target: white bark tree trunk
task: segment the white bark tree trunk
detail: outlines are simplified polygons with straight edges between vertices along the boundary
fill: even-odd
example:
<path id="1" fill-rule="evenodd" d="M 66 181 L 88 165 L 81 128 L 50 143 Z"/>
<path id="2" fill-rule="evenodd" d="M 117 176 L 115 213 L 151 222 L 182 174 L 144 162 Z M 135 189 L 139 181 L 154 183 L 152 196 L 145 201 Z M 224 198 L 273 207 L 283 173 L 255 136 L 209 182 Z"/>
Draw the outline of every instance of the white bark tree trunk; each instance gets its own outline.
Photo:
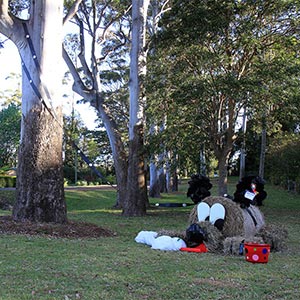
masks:
<path id="1" fill-rule="evenodd" d="M 243 134 L 243 138 L 241 150 L 240 157 L 240 167 L 239 178 L 240 180 L 244 177 L 246 172 L 245 173 L 246 167 L 245 163 L 246 157 L 246 139 L 245 134 L 246 136 L 247 121 L 246 108 L 245 108 L 243 113 L 242 130 Z"/>
<path id="2" fill-rule="evenodd" d="M 267 139 L 267 135 L 265 115 L 264 114 L 263 119 L 261 138 L 261 143 L 260 156 L 259 171 L 259 175 L 263 180 L 264 176 L 265 158 Z"/>
<path id="3" fill-rule="evenodd" d="M 48 0 L 31 2 L 30 19 L 26 22 L 8 15 L 7 7 L 8 1 L 4 0 L 0 2 L 0 13 L 1 17 L 0 32 L 4 34 L 16 44 L 23 62 L 22 87 L 22 124 L 17 177 L 17 199 L 13 211 L 13 216 L 16 221 L 52 222 L 59 223 L 66 223 L 66 208 L 64 196 L 62 160 L 62 112 L 60 87 L 62 78 L 60 67 L 62 63 L 61 49 L 62 41 L 62 17 L 63 1 L 56 1 Z"/>
<path id="4" fill-rule="evenodd" d="M 146 28 L 147 12 L 149 4 L 149 0 L 132 0 L 132 37 L 130 69 L 130 110 L 129 133 L 129 156 L 128 165 L 127 192 L 123 210 L 123 215 L 128 216 L 142 216 L 146 214 L 146 208 L 148 204 L 146 176 L 143 151 L 143 116 L 144 118 L 143 103 L 144 100 L 141 94 L 141 76 L 145 75 L 146 67 L 146 54 L 144 49 L 146 38 L 145 34 Z"/>

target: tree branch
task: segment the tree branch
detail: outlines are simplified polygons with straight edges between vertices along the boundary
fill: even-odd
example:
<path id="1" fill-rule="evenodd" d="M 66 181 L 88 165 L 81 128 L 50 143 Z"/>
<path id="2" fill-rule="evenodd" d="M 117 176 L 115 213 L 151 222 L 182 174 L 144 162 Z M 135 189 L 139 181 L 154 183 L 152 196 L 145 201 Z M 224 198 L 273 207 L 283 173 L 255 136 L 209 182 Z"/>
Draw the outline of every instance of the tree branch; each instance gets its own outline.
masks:
<path id="1" fill-rule="evenodd" d="M 68 67 L 69 70 L 73 78 L 74 82 L 73 86 L 73 90 L 84 98 L 87 99 L 91 100 L 92 99 L 91 97 L 92 91 L 87 88 L 81 79 L 77 71 L 77 70 L 69 56 L 66 50 L 63 47 L 63 58 Z"/>
<path id="2" fill-rule="evenodd" d="M 63 19 L 63 23 L 64 25 L 73 18 L 78 11 L 79 9 L 79 5 L 81 4 L 82 0 L 76 0 L 72 6 L 71 8 Z"/>
<path id="3" fill-rule="evenodd" d="M 9 13 L 8 4 L 8 0 L 0 0 L 0 32 L 4 35 L 10 40 L 17 46 L 19 50 L 23 48 L 26 43 L 22 26 L 22 22 L 26 22 L 25 21 L 17 18 Z"/>
<path id="4" fill-rule="evenodd" d="M 13 34 L 13 32 L 14 20 L 9 16 L 8 11 L 8 0 L 0 0 L 0 32 L 10 39 Z"/>

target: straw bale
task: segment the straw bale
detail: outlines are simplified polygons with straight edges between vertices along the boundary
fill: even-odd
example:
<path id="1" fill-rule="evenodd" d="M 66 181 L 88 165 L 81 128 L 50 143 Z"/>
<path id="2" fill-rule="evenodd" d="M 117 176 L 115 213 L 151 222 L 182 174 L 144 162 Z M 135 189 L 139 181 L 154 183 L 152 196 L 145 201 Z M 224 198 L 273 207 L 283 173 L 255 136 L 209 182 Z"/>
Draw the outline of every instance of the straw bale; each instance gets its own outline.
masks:
<path id="1" fill-rule="evenodd" d="M 263 228 L 265 225 L 264 217 L 262 213 L 258 207 L 252 205 L 248 208 L 249 212 L 245 209 L 241 209 L 243 215 L 244 221 L 244 234 L 246 238 L 250 238 L 255 236 L 261 228 Z M 257 223 L 256 226 L 251 215 L 254 217 Z"/>
<path id="2" fill-rule="evenodd" d="M 223 205 L 225 209 L 225 219 L 224 226 L 222 232 L 224 237 L 240 235 L 244 233 L 244 221 L 243 217 L 242 210 L 238 204 L 227 198 L 218 196 L 211 196 L 204 199 L 203 202 L 205 202 L 211 207 L 215 203 L 219 203 Z M 197 205 L 192 210 L 189 217 L 189 222 L 190 224 L 198 222 L 197 211 Z"/>
<path id="3" fill-rule="evenodd" d="M 286 228 L 284 226 L 280 226 L 271 224 L 264 226 L 258 233 L 263 239 L 265 243 L 269 244 L 272 252 L 281 251 L 287 250 L 286 249 L 286 241 L 288 236 L 288 232 Z"/>
<path id="4" fill-rule="evenodd" d="M 241 255 L 243 254 L 243 250 L 241 254 L 240 252 L 240 248 L 243 243 L 251 242 L 254 243 L 264 243 L 264 239 L 263 241 L 262 237 L 256 236 L 258 237 L 253 237 L 250 239 L 248 239 L 243 236 L 238 236 L 236 237 L 229 237 L 224 240 L 223 245 L 223 250 L 224 254 L 229 255 Z"/>
<path id="5" fill-rule="evenodd" d="M 204 221 L 202 222 L 198 222 L 198 223 L 202 229 L 203 228 L 207 233 L 207 241 L 203 241 L 206 246 L 209 252 L 217 252 L 221 251 L 223 246 L 222 243 L 224 238 L 222 232 L 221 232 L 213 225 L 209 222 L 208 221 Z"/>

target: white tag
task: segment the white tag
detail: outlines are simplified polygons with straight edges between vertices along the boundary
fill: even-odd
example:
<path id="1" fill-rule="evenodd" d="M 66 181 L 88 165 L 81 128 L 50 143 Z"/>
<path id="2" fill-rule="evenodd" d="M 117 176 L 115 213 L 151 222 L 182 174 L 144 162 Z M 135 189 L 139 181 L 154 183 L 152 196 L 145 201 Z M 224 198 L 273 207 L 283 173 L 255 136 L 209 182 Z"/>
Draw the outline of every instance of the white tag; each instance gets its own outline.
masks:
<path id="1" fill-rule="evenodd" d="M 255 199 L 256 194 L 251 192 L 247 190 L 244 195 L 244 197 L 252 201 L 253 201 L 254 197 Z"/>

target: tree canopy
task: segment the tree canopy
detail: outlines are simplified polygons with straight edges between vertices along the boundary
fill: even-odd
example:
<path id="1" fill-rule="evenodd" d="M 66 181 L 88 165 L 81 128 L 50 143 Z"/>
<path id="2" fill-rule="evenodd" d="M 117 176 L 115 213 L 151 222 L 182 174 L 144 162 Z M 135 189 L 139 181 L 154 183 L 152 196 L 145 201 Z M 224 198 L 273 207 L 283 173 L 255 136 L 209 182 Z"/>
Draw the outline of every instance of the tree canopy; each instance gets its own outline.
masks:
<path id="1" fill-rule="evenodd" d="M 247 106 L 256 118 L 265 107 L 276 106 L 276 97 L 266 97 L 266 91 L 274 96 L 280 90 L 287 97 L 277 97 L 277 101 L 287 104 L 295 95 L 290 88 L 290 83 L 297 87 L 298 66 L 299 62 L 298 56 L 299 42 L 297 31 L 299 20 L 299 5 L 291 1 L 180 1 L 173 0 L 171 5 L 172 9 L 162 17 L 160 30 L 153 44 L 155 55 L 150 65 L 152 70 L 149 76 L 151 99 L 150 109 L 151 115 L 156 121 L 161 123 L 166 122 L 167 126 L 174 128 L 188 128 L 189 124 L 202 136 L 198 141 L 198 145 L 205 142 L 210 144 L 219 162 L 219 194 L 226 193 L 226 178 L 229 157 L 238 136 L 237 122 L 242 109 Z M 186 135 L 186 130 L 182 129 L 181 133 Z M 285 92 L 287 84 L 290 92 Z"/>

